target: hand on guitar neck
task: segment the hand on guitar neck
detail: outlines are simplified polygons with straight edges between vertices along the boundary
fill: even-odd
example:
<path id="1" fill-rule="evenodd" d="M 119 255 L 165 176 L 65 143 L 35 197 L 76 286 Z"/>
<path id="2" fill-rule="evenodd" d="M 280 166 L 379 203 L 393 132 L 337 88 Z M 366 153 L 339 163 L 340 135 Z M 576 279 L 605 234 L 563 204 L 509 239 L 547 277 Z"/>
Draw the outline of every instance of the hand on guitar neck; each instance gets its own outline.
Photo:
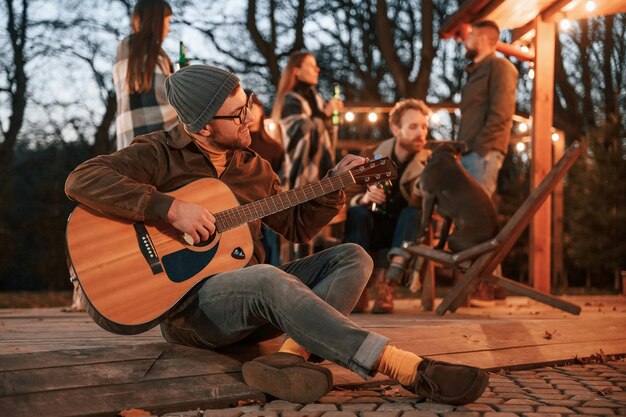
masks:
<path id="1" fill-rule="evenodd" d="M 168 212 L 166 220 L 175 228 L 185 234 L 190 236 L 194 244 L 198 244 L 202 241 L 207 241 L 215 232 L 216 228 L 214 215 L 201 205 L 180 200 L 174 199 Z"/>
<path id="2" fill-rule="evenodd" d="M 175 199 L 169 209 L 166 220 L 175 228 L 191 238 L 196 245 L 203 241 L 207 241 L 215 232 L 216 228 L 214 215 L 202 206 L 197 204 Z M 331 172 L 331 176 L 338 175 L 364 163 L 365 159 L 356 155 L 348 154 L 335 166 Z"/>
<path id="3" fill-rule="evenodd" d="M 357 166 L 366 163 L 366 158 L 351 154 L 349 154 L 342 158 L 342 159 L 331 171 L 331 176 L 338 175 L 344 172 L 348 171 Z"/>

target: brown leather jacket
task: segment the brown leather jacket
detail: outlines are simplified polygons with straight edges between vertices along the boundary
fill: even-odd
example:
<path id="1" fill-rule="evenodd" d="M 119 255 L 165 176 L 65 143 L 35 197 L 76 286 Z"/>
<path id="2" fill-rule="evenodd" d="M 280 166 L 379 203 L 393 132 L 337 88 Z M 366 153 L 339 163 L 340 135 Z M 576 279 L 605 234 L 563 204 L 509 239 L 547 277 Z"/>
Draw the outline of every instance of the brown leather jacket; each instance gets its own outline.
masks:
<path id="1" fill-rule="evenodd" d="M 105 215 L 137 221 L 165 219 L 174 197 L 166 194 L 200 178 L 216 177 L 216 171 L 208 158 L 185 131 L 180 124 L 168 131 L 158 131 L 135 138 L 131 145 L 110 155 L 98 156 L 81 164 L 69 175 L 65 185 L 65 191 L 68 197 Z M 345 200 L 345 193 L 341 190 L 266 217 L 262 221 L 289 240 L 301 243 L 310 240 L 338 213 Z M 234 150 L 225 170 L 220 178 L 236 196 L 241 205 L 281 192 L 279 180 L 268 163 L 250 149 Z M 248 223 L 254 242 L 254 256 L 250 264 L 261 263 L 265 259 L 261 242 L 260 221 Z"/>

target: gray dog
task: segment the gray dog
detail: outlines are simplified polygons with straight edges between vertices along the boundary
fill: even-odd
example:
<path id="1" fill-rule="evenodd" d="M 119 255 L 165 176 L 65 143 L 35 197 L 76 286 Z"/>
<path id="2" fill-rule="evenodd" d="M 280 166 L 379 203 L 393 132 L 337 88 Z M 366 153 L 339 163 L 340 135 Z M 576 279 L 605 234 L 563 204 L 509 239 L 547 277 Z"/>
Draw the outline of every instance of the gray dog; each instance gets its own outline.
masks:
<path id="1" fill-rule="evenodd" d="M 496 235 L 499 229 L 498 227 L 495 208 L 490 198 L 483 189 L 470 175 L 464 168 L 459 161 L 460 154 L 465 150 L 465 144 L 458 142 L 437 142 L 431 141 L 426 144 L 426 148 L 432 150 L 432 155 L 428 161 L 420 179 L 420 186 L 423 197 L 421 225 L 418 230 L 418 241 L 427 233 L 435 205 L 439 214 L 444 218 L 440 239 L 437 249 L 443 249 L 447 239 L 449 249 L 454 252 L 463 250 L 488 240 Z M 448 237 L 452 223 L 454 223 L 454 233 Z"/>

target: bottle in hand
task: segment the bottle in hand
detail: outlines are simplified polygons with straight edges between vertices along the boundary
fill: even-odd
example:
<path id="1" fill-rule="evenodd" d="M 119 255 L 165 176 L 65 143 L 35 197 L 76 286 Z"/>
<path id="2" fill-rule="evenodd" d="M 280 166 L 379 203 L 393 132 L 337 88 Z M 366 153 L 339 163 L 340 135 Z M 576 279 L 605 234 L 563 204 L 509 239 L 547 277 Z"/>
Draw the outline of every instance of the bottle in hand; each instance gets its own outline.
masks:
<path id="1" fill-rule="evenodd" d="M 178 70 L 187 66 L 190 64 L 190 60 L 186 57 L 186 50 L 183 42 L 181 41 L 180 40 L 179 47 L 179 59 L 175 64 L 175 69 Z"/>

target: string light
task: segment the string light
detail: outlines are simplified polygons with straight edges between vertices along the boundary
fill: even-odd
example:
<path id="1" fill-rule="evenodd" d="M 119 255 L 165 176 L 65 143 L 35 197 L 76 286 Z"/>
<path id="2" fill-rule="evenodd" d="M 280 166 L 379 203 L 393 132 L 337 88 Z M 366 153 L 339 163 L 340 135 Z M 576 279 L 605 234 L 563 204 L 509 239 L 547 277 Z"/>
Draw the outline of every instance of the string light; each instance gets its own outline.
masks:
<path id="1" fill-rule="evenodd" d="M 563 31 L 568 31 L 571 27 L 571 23 L 567 17 L 566 17 L 560 21 L 560 29 Z"/>
<path id="2" fill-rule="evenodd" d="M 355 117 L 355 115 L 353 112 L 349 111 L 345 113 L 344 117 L 346 122 L 350 123 L 354 121 Z"/>
<path id="3" fill-rule="evenodd" d="M 518 142 L 515 147 L 517 151 L 521 153 L 522 152 L 526 149 L 526 145 L 522 142 Z"/>
<path id="4" fill-rule="evenodd" d="M 533 80 L 535 77 L 535 73 L 534 68 L 531 67 L 528 72 L 528 75 L 529 79 Z"/>
<path id="5" fill-rule="evenodd" d="M 588 12 L 592 12 L 596 9 L 596 5 L 594 1 L 590 0 L 586 2 L 585 7 L 586 11 Z"/>
<path id="6" fill-rule="evenodd" d="M 437 113 L 432 113 L 430 117 L 430 121 L 434 124 L 439 124 L 440 120 L 439 114 Z"/>
<path id="7" fill-rule="evenodd" d="M 528 130 L 528 125 L 525 123 L 520 123 L 518 126 L 518 132 L 523 133 L 527 132 Z"/>
<path id="8" fill-rule="evenodd" d="M 560 138 L 559 134 L 555 132 L 556 133 L 552 133 L 551 138 L 553 142 L 558 142 L 559 138 Z"/>
<path id="9" fill-rule="evenodd" d="M 368 119 L 371 123 L 375 123 L 378 119 L 378 115 L 374 112 L 370 112 L 368 115 Z"/>
<path id="10" fill-rule="evenodd" d="M 530 49 L 529 48 L 527 45 L 523 45 L 521 48 L 521 51 L 525 53 L 528 53 Z"/>

